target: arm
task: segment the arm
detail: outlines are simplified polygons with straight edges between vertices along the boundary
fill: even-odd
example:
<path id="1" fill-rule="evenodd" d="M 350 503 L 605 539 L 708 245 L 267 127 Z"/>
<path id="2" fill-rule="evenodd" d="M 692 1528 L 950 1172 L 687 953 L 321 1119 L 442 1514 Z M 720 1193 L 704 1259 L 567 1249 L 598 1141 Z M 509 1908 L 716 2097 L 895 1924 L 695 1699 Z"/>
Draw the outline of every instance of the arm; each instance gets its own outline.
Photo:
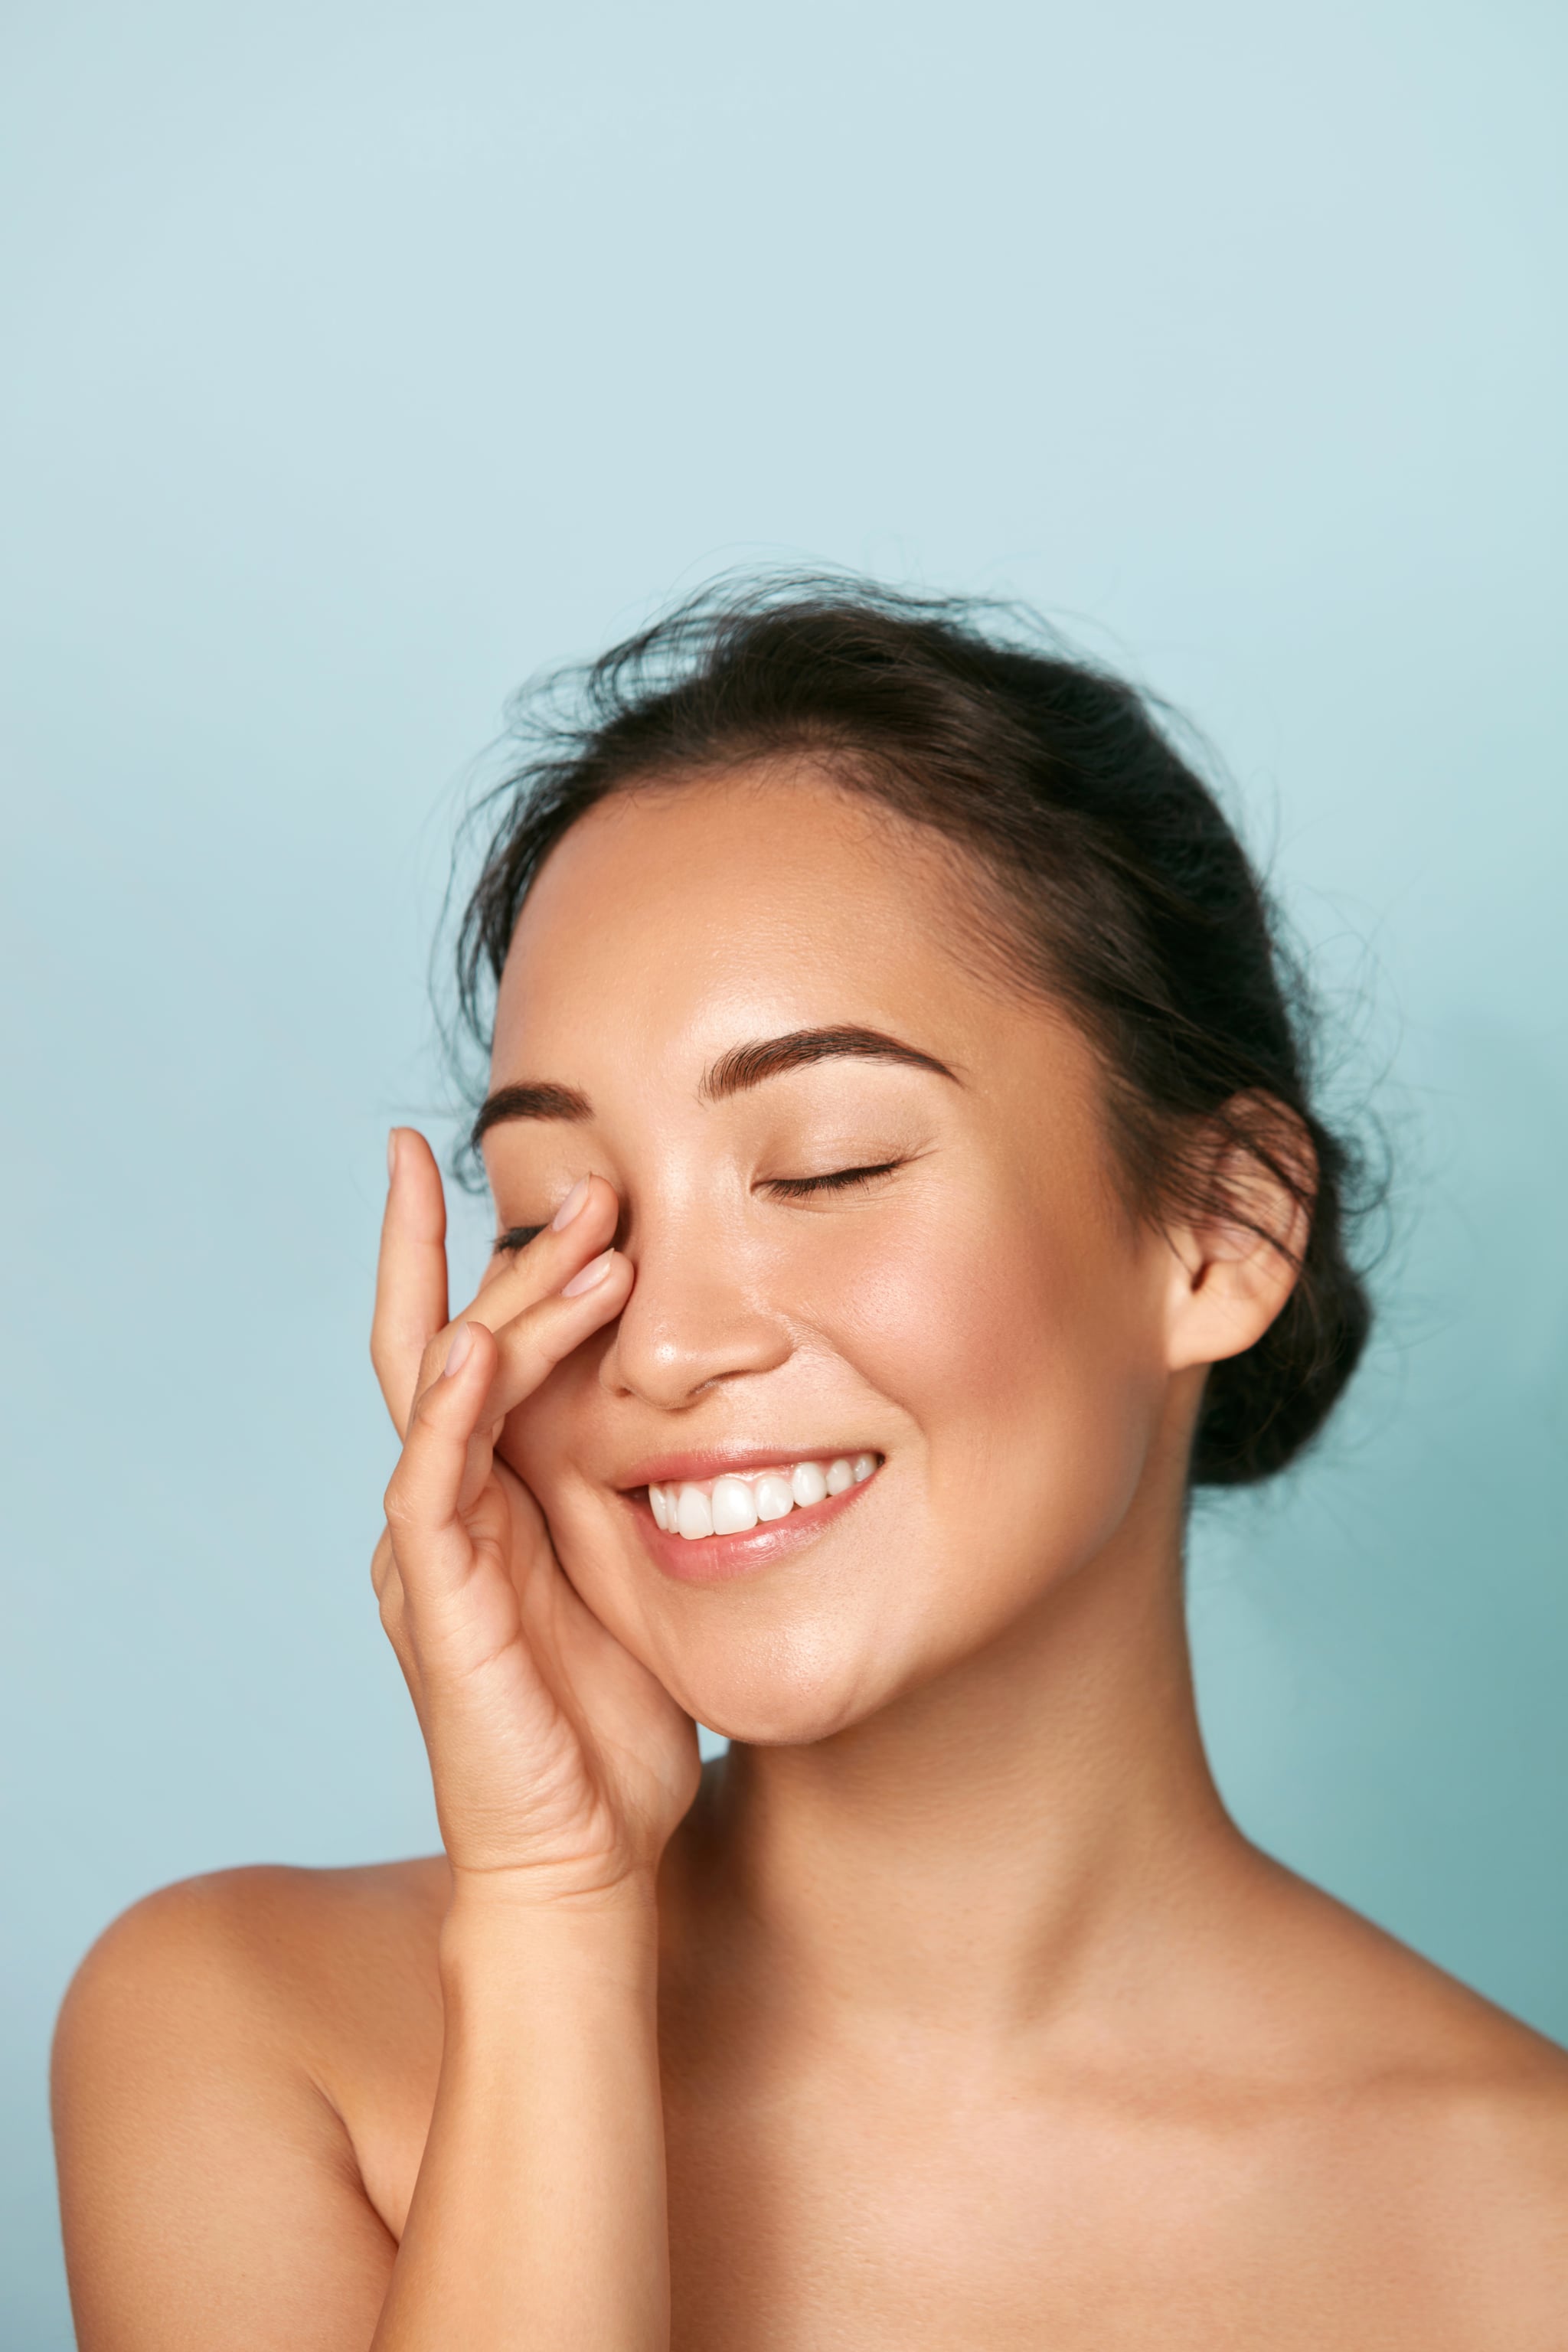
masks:
<path id="1" fill-rule="evenodd" d="M 632 1268 L 609 1249 L 618 1206 L 602 1179 L 588 1186 L 577 1217 L 498 1268 L 460 1325 L 447 1324 L 441 1181 L 423 1139 L 405 1130 L 389 1202 L 373 1353 L 405 1442 L 373 1570 L 384 1625 L 404 1670 L 426 1742 L 454 1892 L 439 1944 L 446 2033 L 432 2124 L 400 2247 L 373 2208 L 313 2039 L 318 1980 L 289 1982 L 289 1941 L 249 1903 L 216 1906 L 200 1881 L 137 1906 L 89 1957 L 61 2017 L 56 2094 L 68 2254 L 82 2352 L 659 2352 L 669 2340 L 663 2137 L 657 2056 L 655 1876 L 665 1842 L 696 1791 L 695 1728 L 654 1677 L 593 1618 L 561 1571 L 534 1499 L 494 1455 L 501 1426 L 563 1359 L 621 1311 Z M 329 1932 L 331 1969 L 353 1984 L 354 1952 Z M 587 1265 L 602 1278 L 569 1297 L 563 1286 Z"/>
<path id="2" fill-rule="evenodd" d="M 310 2032 L 327 1986 L 373 1964 L 343 1918 L 301 1921 L 291 1873 L 241 1871 L 172 1887 L 138 1904 L 101 1937 L 72 1983 L 55 2042 L 54 2105 L 67 2257 L 80 2352 L 496 2352 L 517 2346 L 657 2352 L 668 2342 L 668 2265 L 655 2011 L 655 1916 L 650 1888 L 628 1888 L 586 1905 L 515 1905 L 468 1890 L 447 1916 L 439 1949 L 447 2028 L 436 2105 L 401 2249 L 372 2205 Z M 325 1926 L 334 1948 L 325 1966 L 309 1949 Z"/>
<path id="3" fill-rule="evenodd" d="M 654 1678 L 591 1615 L 556 1564 L 537 1505 L 495 1454 L 502 1426 L 564 1357 L 618 1314 L 632 1286 L 630 1265 L 610 1250 L 619 1204 L 601 1179 L 578 1189 L 568 1225 L 545 1229 L 456 1326 L 446 1325 L 440 1181 L 422 1139 L 405 1133 L 389 1205 L 377 1322 L 376 1363 L 395 1415 L 402 1384 L 415 1394 L 375 1570 L 383 1616 L 421 1717 L 454 1885 L 440 1952 L 447 2038 L 432 2126 L 374 2352 L 659 2352 L 668 2342 L 668 2263 L 657 2036 L 656 1872 L 665 1842 L 696 1791 L 695 1728 Z M 430 1335 L 411 1381 L 388 1336 Z"/>
<path id="4" fill-rule="evenodd" d="M 256 1869 L 188 1882 L 141 1901 L 101 1937 L 78 1972 L 61 2014 L 54 2049 L 53 2100 L 66 2254 L 79 2352 L 359 2352 L 370 2342 L 391 2273 L 396 2245 L 363 2191 L 349 2136 L 302 2036 L 298 1901 L 290 1896 L 294 1874 Z"/>
<path id="5" fill-rule="evenodd" d="M 504 1897 L 459 1896 L 445 1926 L 441 1958 L 447 2035 L 432 2128 L 394 2279 L 374 2341 L 375 2352 L 434 2352 L 434 2347 L 561 2347 L 561 2352 L 657 2352 L 668 2342 L 668 2275 L 662 2134 L 656 2034 L 656 1939 L 652 1889 L 635 1887 L 584 1906 L 518 1908 Z"/>

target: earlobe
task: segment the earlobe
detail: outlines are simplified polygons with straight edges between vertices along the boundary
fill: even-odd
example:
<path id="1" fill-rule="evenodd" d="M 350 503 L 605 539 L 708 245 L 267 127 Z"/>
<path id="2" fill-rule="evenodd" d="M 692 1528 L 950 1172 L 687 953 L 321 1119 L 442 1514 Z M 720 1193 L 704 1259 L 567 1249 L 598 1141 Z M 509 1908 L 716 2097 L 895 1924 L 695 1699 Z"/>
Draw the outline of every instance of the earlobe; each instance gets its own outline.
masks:
<path id="1" fill-rule="evenodd" d="M 1262 1235 L 1246 1234 L 1246 1247 L 1215 1248 L 1204 1255 L 1194 1268 L 1176 1254 L 1173 1285 L 1174 1312 L 1169 1328 L 1168 1366 L 1172 1370 L 1217 1362 L 1244 1352 L 1262 1337 L 1287 1303 L 1298 1279 L 1300 1260 L 1284 1247 Z"/>
<path id="2" fill-rule="evenodd" d="M 1317 1164 L 1310 1139 L 1298 1119 L 1278 1103 L 1239 1099 L 1227 1107 L 1207 1158 L 1205 1208 L 1167 1230 L 1172 1253 L 1168 1365 L 1172 1370 L 1225 1360 L 1253 1346 L 1281 1312 L 1297 1283 L 1310 1236 Z"/>

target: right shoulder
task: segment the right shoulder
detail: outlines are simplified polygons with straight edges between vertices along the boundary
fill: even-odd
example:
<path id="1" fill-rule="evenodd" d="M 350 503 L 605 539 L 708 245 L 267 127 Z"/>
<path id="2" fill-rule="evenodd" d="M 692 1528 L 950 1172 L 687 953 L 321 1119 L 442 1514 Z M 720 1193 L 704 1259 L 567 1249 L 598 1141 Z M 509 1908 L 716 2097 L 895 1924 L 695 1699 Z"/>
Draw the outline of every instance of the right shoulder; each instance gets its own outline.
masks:
<path id="1" fill-rule="evenodd" d="M 221 1870 L 175 1882 L 140 1898 L 111 1922 L 87 1953 L 72 1982 L 67 2003 L 128 1975 L 156 1979 L 167 1969 L 198 1976 L 237 1992 L 248 1979 L 252 1991 L 269 1985 L 275 1992 L 331 1966 L 347 1944 L 360 1960 L 377 1950 L 384 1956 L 435 1938 L 445 1905 L 448 1873 L 443 1857 L 436 1856 L 338 1870 L 262 1864 Z"/>
<path id="2" fill-rule="evenodd" d="M 142 1899 L 112 1923 L 80 1963 L 61 2011 L 54 2053 L 53 2092 L 68 2259 L 81 2346 L 224 2342 L 224 2313 L 245 2279 L 266 2280 L 260 2301 L 247 2309 L 247 2343 L 312 2349 L 370 2340 L 394 2245 L 365 2189 L 352 2126 L 356 2089 L 384 2044 L 440 2013 L 434 1950 L 445 1895 L 445 1864 L 437 1860 L 332 1873 L 257 1866 L 186 1880 Z"/>
<path id="3" fill-rule="evenodd" d="M 216 1872 L 172 1884 L 135 1902 L 102 1933 L 81 1962 L 68 1991 L 58 2030 L 56 2063 L 68 2073 L 79 2044 L 109 2038 L 115 2052 L 172 2037 L 179 2048 L 243 2040 L 247 2047 L 331 2074 L 343 2042 L 360 2039 L 386 2008 L 440 2000 L 434 1975 L 436 1944 L 446 1897 L 446 1864 L 437 1857 L 338 1871 L 259 1865 Z"/>

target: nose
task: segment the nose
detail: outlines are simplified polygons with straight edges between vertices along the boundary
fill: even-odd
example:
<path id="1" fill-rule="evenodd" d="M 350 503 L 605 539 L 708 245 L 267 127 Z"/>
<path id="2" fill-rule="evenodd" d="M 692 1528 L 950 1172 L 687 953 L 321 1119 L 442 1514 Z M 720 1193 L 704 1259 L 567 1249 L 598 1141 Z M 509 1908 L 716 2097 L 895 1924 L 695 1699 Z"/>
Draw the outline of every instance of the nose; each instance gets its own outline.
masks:
<path id="1" fill-rule="evenodd" d="M 633 1289 L 599 1364 L 599 1379 L 611 1391 L 633 1396 L 668 1411 L 679 1411 L 728 1382 L 775 1370 L 786 1360 L 795 1344 L 787 1317 L 762 1295 L 761 1269 L 735 1236 L 727 1236 L 711 1223 L 700 1227 L 681 1218 L 626 1234 L 626 1246 L 637 1268 Z"/>

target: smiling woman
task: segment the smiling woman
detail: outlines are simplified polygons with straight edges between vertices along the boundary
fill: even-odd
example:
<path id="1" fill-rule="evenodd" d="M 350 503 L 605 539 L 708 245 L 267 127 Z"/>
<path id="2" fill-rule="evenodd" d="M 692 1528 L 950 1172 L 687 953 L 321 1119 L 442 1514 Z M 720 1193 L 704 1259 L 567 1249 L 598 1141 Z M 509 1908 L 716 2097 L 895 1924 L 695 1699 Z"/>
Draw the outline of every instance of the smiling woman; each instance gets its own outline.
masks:
<path id="1" fill-rule="evenodd" d="M 1200 1741 L 1182 1616 L 1182 1538 L 1191 1486 L 1270 1475 L 1312 1440 L 1356 1364 L 1369 1313 L 1346 1244 L 1358 1163 L 1313 1108 L 1302 989 L 1289 983 L 1262 892 L 1216 803 L 1131 689 L 1028 639 L 1017 616 L 820 582 L 702 599 L 595 666 L 506 789 L 458 947 L 464 1008 L 489 1068 L 471 1137 L 497 1208 L 497 1245 L 477 1298 L 449 1318 L 441 1174 L 416 1131 L 394 1134 L 373 1356 L 402 1442 L 374 1580 L 427 1742 L 445 1851 L 391 1869 L 237 1873 L 165 1891 L 116 1923 L 83 1968 L 62 2019 L 58 2078 L 64 2205 L 81 2345 L 641 2352 L 895 2346 L 1554 2347 L 1568 2303 L 1568 2059 L 1256 1850 L 1224 1812 Z M 729 1734 L 729 1755 L 700 1774 L 694 1722 Z"/>

